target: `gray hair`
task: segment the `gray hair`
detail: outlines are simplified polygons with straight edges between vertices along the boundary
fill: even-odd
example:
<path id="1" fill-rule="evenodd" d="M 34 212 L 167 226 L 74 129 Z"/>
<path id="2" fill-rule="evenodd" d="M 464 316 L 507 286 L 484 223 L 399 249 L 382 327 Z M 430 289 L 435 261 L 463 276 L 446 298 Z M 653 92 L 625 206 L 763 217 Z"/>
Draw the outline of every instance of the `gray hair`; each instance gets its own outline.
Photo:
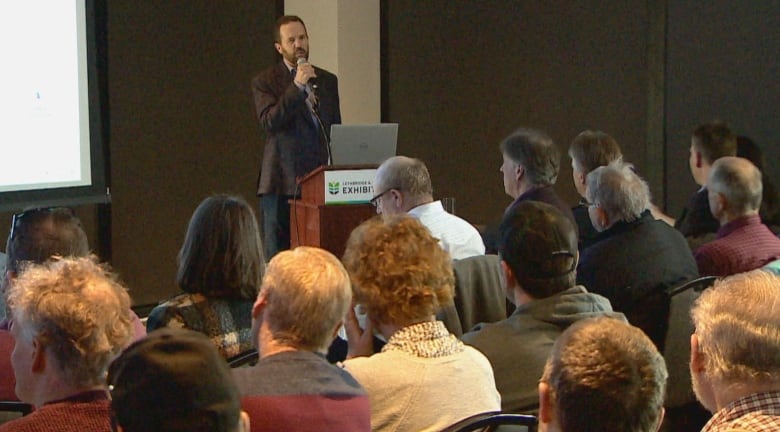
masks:
<path id="1" fill-rule="evenodd" d="M 704 355 L 705 367 L 710 377 L 730 383 L 743 382 L 780 381 L 780 276 L 759 269 L 749 272 L 736 275 L 717 281 L 713 287 L 705 290 L 692 308 L 691 315 L 699 343 L 699 349 Z"/>
<path id="2" fill-rule="evenodd" d="M 523 167 L 530 183 L 537 186 L 554 185 L 557 179 L 560 161 L 560 154 L 551 137 L 542 131 L 520 127 L 500 143 L 500 150 L 515 163 Z"/>
<path id="3" fill-rule="evenodd" d="M 751 162 L 743 158 L 729 156 L 718 159 L 713 165 L 707 184 L 709 190 L 724 195 L 733 215 L 743 215 L 758 211 L 761 205 L 763 191 L 761 173 Z"/>
<path id="4" fill-rule="evenodd" d="M 131 340 L 132 332 L 129 296 L 124 286 L 118 282 L 115 275 L 105 266 L 98 264 L 95 257 L 64 258 L 27 268 L 14 282 L 9 298 L 15 324 L 20 326 L 19 336 L 29 341 L 36 339 L 50 350 L 68 384 L 78 386 L 103 385 L 105 373 L 110 363 Z"/>
<path id="5" fill-rule="evenodd" d="M 648 184 L 636 174 L 632 164 L 617 161 L 605 166 L 596 168 L 587 175 L 587 201 L 600 206 L 607 214 L 611 222 L 620 221 L 630 222 L 636 220 L 649 207 L 650 195 Z"/>
<path id="6" fill-rule="evenodd" d="M 381 164 L 378 170 L 380 182 L 378 182 L 382 188 L 396 188 L 414 197 L 426 195 L 432 195 L 432 185 L 429 172 L 425 164 L 421 160 L 404 156 L 395 156 L 388 159 Z M 375 193 L 379 193 L 383 191 L 375 191 Z"/>
<path id="7" fill-rule="evenodd" d="M 270 330 L 275 341 L 286 346 L 313 352 L 325 352 L 332 341 L 333 333 L 347 312 L 352 302 L 352 294 L 349 276 L 340 261 L 328 251 L 312 247 L 300 246 L 291 250 L 280 252 L 269 263 L 263 281 L 260 294 L 267 297 L 266 318 Z"/>

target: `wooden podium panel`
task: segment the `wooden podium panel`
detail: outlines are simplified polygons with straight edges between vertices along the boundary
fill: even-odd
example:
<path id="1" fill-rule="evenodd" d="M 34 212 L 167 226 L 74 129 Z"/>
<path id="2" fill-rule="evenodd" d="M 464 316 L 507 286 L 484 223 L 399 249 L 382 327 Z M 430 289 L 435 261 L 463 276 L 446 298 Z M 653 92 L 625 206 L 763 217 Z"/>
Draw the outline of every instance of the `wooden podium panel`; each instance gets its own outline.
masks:
<path id="1" fill-rule="evenodd" d="M 322 248 L 331 252 L 339 258 L 343 256 L 347 241 L 352 230 L 364 221 L 376 215 L 376 210 L 371 204 L 365 203 L 326 205 L 325 186 L 326 172 L 338 171 L 347 172 L 355 170 L 375 170 L 377 165 L 353 165 L 351 166 L 320 166 L 302 178 L 298 180 L 301 191 L 301 198 L 296 200 L 290 200 L 290 231 L 291 247 L 302 246 L 313 246 Z"/>
<path id="2" fill-rule="evenodd" d="M 298 200 L 290 200 L 291 208 L 291 248 L 302 245 L 319 247 L 329 251 L 340 259 L 343 255 L 347 241 L 352 230 L 364 221 L 376 215 L 376 210 L 371 204 L 331 205 L 314 204 Z"/>

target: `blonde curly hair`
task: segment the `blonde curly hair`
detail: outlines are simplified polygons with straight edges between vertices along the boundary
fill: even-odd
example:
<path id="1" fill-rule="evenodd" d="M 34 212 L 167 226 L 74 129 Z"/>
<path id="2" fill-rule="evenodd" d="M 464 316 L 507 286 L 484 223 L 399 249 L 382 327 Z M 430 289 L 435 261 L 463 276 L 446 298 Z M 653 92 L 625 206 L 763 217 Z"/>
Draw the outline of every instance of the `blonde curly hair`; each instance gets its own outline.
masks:
<path id="1" fill-rule="evenodd" d="M 343 259 L 344 264 L 351 277 L 355 301 L 366 308 L 369 317 L 375 322 L 386 324 L 406 325 L 430 319 L 440 307 L 452 304 L 454 292 L 454 278 L 450 256 L 440 246 L 438 241 L 420 221 L 405 215 L 386 217 L 376 217 L 363 223 L 351 233 Z"/>
<path id="2" fill-rule="evenodd" d="M 19 336 L 29 340 L 36 339 L 49 348 L 66 380 L 70 385 L 89 386 L 104 384 L 104 377 L 109 364 L 131 340 L 132 332 L 129 294 L 106 266 L 97 263 L 95 256 L 78 258 L 61 258 L 44 264 L 29 266 L 12 284 L 9 300 L 13 316 L 13 325 L 20 327 Z"/>

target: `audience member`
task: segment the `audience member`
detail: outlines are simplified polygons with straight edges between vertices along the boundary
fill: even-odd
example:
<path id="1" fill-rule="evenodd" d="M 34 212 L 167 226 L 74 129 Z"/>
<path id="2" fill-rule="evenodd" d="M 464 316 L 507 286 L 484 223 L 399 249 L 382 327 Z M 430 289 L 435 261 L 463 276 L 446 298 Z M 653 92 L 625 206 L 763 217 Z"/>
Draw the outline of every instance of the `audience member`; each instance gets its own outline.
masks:
<path id="1" fill-rule="evenodd" d="M 599 131 L 586 130 L 577 135 L 570 145 L 568 153 L 571 159 L 572 174 L 575 187 L 582 199 L 572 210 L 579 234 L 579 250 L 581 251 L 593 243 L 598 234 L 597 230 L 591 225 L 586 198 L 586 176 L 595 169 L 613 162 L 622 160 L 622 155 L 620 147 L 616 140 L 606 133 Z"/>
<path id="2" fill-rule="evenodd" d="M 13 346 L 13 338 L 10 332 L 10 315 L 5 304 L 7 295 L 14 281 L 27 265 L 44 264 L 54 257 L 84 257 L 90 254 L 87 238 L 80 221 L 71 209 L 59 207 L 28 210 L 14 215 L 6 245 L 6 265 L 0 281 L 1 296 L 4 305 L 0 311 L 7 318 L 0 321 L 0 346 Z M 11 390 L 15 387 L 12 369 L 0 367 L 0 397 L 4 400 L 16 400 Z M 146 335 L 145 327 L 136 314 L 130 310 L 134 339 L 140 339 Z M 0 364 L 10 364 L 11 350 L 0 349 Z"/>
<path id="3" fill-rule="evenodd" d="M 253 336 L 261 358 L 255 367 L 234 369 L 234 374 L 242 395 L 242 404 L 252 420 L 252 431 L 367 431 L 371 430 L 369 400 L 364 390 L 351 375 L 342 369 L 327 362 L 324 355 L 351 304 L 352 293 L 348 274 L 336 257 L 321 249 L 301 246 L 292 250 L 279 252 L 270 262 L 258 297 L 252 310 Z"/>
<path id="4" fill-rule="evenodd" d="M 371 430 L 376 431 L 433 431 L 441 429 L 473 415 L 500 410 L 500 397 L 496 389 L 492 370 L 487 359 L 473 348 L 466 346 L 447 330 L 443 323 L 435 320 L 434 315 L 440 306 L 452 303 L 454 278 L 449 255 L 439 247 L 438 242 L 418 220 L 405 216 L 375 218 L 365 222 L 353 231 L 348 241 L 343 263 L 351 275 L 355 302 L 367 312 L 368 324 L 361 331 L 353 310 L 348 316 L 346 324 L 349 343 L 349 358 L 342 364 L 367 390 L 371 406 Z M 388 340 L 381 352 L 370 356 L 374 330 Z"/>
<path id="5" fill-rule="evenodd" d="M 692 134 L 690 149 L 689 166 L 694 180 L 700 188 L 689 200 L 682 212 L 680 217 L 676 220 L 674 226 L 686 237 L 696 238 L 711 235 L 717 232 L 719 224 L 710 212 L 706 184 L 711 169 L 716 160 L 723 156 L 736 156 L 736 137 L 725 123 L 716 121 L 698 126 Z M 695 240 L 689 239 L 693 245 L 706 241 L 706 237 L 702 240 Z"/>
<path id="6" fill-rule="evenodd" d="M 502 153 L 503 161 L 500 170 L 502 172 L 505 192 L 514 199 L 513 203 L 508 207 L 506 213 L 524 201 L 540 201 L 551 205 L 559 209 L 572 223 L 576 223 L 569 207 L 559 198 L 554 189 L 558 174 L 560 161 L 560 154 L 552 139 L 545 133 L 538 130 L 521 128 L 515 131 L 501 142 L 500 149 Z"/>
<path id="7" fill-rule="evenodd" d="M 765 159 L 761 148 L 748 137 L 737 136 L 737 152 L 736 156 L 744 158 L 750 161 L 761 171 L 762 185 L 762 200 L 759 212 L 762 222 L 768 226 L 776 233 L 780 233 L 780 194 L 768 174 L 768 170 L 765 163 Z"/>
<path id="8" fill-rule="evenodd" d="M 579 321 L 565 331 L 556 342 L 539 385 L 540 410 L 539 415 L 541 432 L 656 432 L 660 426 L 664 411 L 663 404 L 668 373 L 663 358 L 649 338 L 639 329 L 623 322 L 608 318 L 597 318 Z"/>
<path id="9" fill-rule="evenodd" d="M 780 431 L 780 277 L 761 270 L 757 270 L 723 279 L 702 293 L 691 311 L 695 332 L 691 338 L 691 357 L 690 366 L 694 391 L 701 404 L 714 415 L 701 431 L 705 432 L 724 431 Z"/>
<path id="10" fill-rule="evenodd" d="M 668 311 L 667 289 L 699 276 L 696 263 L 684 237 L 676 230 L 664 222 L 654 219 L 649 209 L 650 201 L 648 185 L 634 171 L 630 164 L 616 162 L 596 169 L 587 174 L 587 196 L 592 224 L 600 233 L 594 244 L 583 251 L 577 270 L 577 283 L 583 285 L 593 292 L 607 297 L 615 310 L 625 314 L 629 322 L 645 331 L 659 347 L 665 337 Z"/>
<path id="11" fill-rule="evenodd" d="M 178 258 L 177 284 L 184 293 L 164 302 L 153 309 L 147 321 L 148 332 L 164 326 L 190 329 L 206 334 L 216 345 L 222 356 L 226 359 L 252 349 L 251 320 L 252 303 L 256 297 L 265 268 L 259 229 L 253 210 L 241 197 L 218 195 L 205 199 L 193 213 Z"/>
<path id="12" fill-rule="evenodd" d="M 110 366 L 108 376 L 111 397 L 111 412 L 113 423 L 125 432 L 249 432 L 249 420 L 245 413 L 241 412 L 239 395 L 229 367 L 210 340 L 204 334 L 184 329 L 159 329 L 127 348 Z"/>
<path id="13" fill-rule="evenodd" d="M 484 254 L 485 248 L 480 234 L 475 227 L 465 220 L 445 211 L 440 201 L 434 201 L 430 176 L 427 168 L 421 160 L 395 155 L 379 165 L 373 185 L 376 195 L 370 202 L 376 206 L 378 213 L 385 215 L 394 215 L 406 213 L 418 219 L 439 241 L 441 246 L 455 260 Z"/>
<path id="14" fill-rule="evenodd" d="M 528 201 L 513 207 L 505 216 L 500 227 L 499 253 L 506 296 L 518 307 L 505 321 L 477 326 L 472 332 L 464 334 L 462 339 L 486 355 L 493 367 L 496 384 L 501 395 L 502 412 L 526 412 L 535 410 L 538 405 L 537 384 L 547 358 L 557 337 L 571 324 L 581 319 L 604 315 L 623 316 L 613 313 L 608 299 L 589 292 L 583 286 L 575 286 L 575 269 L 578 257 L 576 232 L 570 220 L 557 209 L 545 203 Z"/>
<path id="15" fill-rule="evenodd" d="M 504 191 L 515 200 L 505 210 L 504 214 L 508 213 L 513 208 L 523 201 L 540 201 L 551 205 L 557 208 L 576 226 L 576 222 L 570 207 L 555 193 L 554 186 L 558 175 L 560 160 L 559 152 L 552 139 L 546 133 L 534 129 L 520 128 L 504 139 L 500 144 L 503 162 L 500 168 L 503 176 Z M 496 226 L 489 226 L 483 234 L 483 238 L 488 253 L 497 253 L 498 235 Z"/>
<path id="16" fill-rule="evenodd" d="M 37 266 L 31 266 L 20 273 L 10 290 L 9 300 L 12 316 L 11 332 L 15 339 L 12 361 L 16 382 L 15 391 L 21 400 L 34 405 L 36 409 L 33 413 L 2 425 L 0 431 L 104 431 L 110 429 L 109 402 L 105 384 L 105 374 L 109 364 L 132 339 L 132 328 L 129 297 L 126 291 L 105 268 L 86 258 L 67 258 Z"/>
<path id="17" fill-rule="evenodd" d="M 751 163 L 745 159 L 734 157 L 724 157 L 715 162 L 707 182 L 709 197 L 709 205 L 713 215 L 721 224 L 715 240 L 700 247 L 694 253 L 700 272 L 703 276 L 725 276 L 748 271 L 758 268 L 780 258 L 780 238 L 773 234 L 766 225 L 762 224 L 759 214 L 762 194 L 761 172 Z"/>

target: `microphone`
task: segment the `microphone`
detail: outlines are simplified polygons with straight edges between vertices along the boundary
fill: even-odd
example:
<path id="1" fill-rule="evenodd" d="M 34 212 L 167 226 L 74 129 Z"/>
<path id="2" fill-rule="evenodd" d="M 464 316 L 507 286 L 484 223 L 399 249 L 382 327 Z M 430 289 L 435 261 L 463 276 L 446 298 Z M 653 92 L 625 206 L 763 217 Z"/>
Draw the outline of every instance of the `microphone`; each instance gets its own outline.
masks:
<path id="1" fill-rule="evenodd" d="M 307 82 L 315 92 L 318 88 L 316 81 L 314 77 L 310 78 L 309 78 L 308 82 Z M 299 66 L 303 64 L 307 64 L 309 63 L 307 59 L 302 57 L 298 57 L 300 58 L 297 58 L 297 65 Z"/>

